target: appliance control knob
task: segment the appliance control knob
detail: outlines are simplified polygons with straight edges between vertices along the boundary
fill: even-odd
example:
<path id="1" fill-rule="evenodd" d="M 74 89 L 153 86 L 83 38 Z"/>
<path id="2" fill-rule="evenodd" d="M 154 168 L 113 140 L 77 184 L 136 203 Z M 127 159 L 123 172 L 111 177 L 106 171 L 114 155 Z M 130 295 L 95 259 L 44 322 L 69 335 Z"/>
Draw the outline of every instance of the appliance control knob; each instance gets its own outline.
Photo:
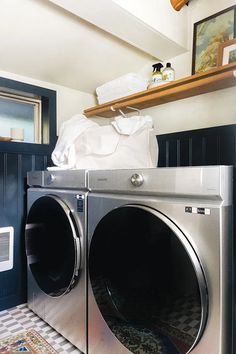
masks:
<path id="1" fill-rule="evenodd" d="M 134 185 L 136 187 L 138 187 L 142 185 L 144 181 L 144 179 L 142 175 L 140 174 L 133 174 L 130 179 L 133 186 Z"/>
<path id="2" fill-rule="evenodd" d="M 49 184 L 53 183 L 56 178 L 53 174 L 50 174 L 47 179 L 47 184 Z"/>

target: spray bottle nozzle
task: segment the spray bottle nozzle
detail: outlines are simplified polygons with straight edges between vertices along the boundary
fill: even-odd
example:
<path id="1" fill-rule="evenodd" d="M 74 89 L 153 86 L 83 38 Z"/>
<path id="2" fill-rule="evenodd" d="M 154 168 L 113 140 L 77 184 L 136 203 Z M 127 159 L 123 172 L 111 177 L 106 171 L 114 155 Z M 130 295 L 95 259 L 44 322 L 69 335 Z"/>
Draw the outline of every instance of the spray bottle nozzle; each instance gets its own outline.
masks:
<path id="1" fill-rule="evenodd" d="M 161 68 L 163 67 L 162 63 L 157 63 L 152 65 L 153 69 L 153 72 L 160 72 Z"/>

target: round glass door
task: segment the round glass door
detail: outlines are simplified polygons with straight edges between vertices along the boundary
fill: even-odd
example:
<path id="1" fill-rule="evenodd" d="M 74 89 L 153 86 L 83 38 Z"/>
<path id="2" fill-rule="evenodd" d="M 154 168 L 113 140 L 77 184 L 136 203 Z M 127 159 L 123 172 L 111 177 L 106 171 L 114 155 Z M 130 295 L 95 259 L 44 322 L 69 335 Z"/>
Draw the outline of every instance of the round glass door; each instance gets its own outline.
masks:
<path id="1" fill-rule="evenodd" d="M 75 223 L 70 211 L 66 204 L 58 198 L 54 196 L 43 196 L 35 201 L 31 207 L 28 214 L 26 226 L 26 249 L 28 265 L 40 289 L 50 296 L 55 297 L 59 296 L 68 292 L 74 287 L 78 279 L 78 274 L 80 262 L 80 243 Z"/>
<path id="2" fill-rule="evenodd" d="M 165 216 L 159 212 L 146 207 L 131 205 L 115 209 L 107 214 L 99 223 L 96 228 L 91 241 L 89 255 L 89 274 L 94 296 L 101 313 L 107 324 L 116 337 L 132 354 L 185 354 L 190 352 L 200 338 L 206 322 L 208 309 L 207 290 L 204 275 L 198 259 L 192 247 L 182 232 Z"/>

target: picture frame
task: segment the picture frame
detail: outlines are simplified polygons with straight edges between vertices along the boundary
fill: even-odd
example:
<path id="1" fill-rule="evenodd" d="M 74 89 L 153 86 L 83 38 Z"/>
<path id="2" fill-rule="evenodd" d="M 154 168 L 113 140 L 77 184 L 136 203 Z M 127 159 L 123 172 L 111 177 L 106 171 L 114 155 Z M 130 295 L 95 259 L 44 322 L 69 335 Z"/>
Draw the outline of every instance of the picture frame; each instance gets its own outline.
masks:
<path id="1" fill-rule="evenodd" d="M 217 63 L 217 65 L 220 66 L 229 64 L 233 62 L 236 62 L 236 38 L 233 39 L 225 42 L 224 42 L 219 45 Z"/>
<path id="2" fill-rule="evenodd" d="M 194 24 L 193 38 L 192 65 L 192 74 L 200 73 L 217 67 L 218 63 L 218 55 L 219 45 L 236 37 L 236 5 L 234 5 L 217 13 L 199 21 Z"/>

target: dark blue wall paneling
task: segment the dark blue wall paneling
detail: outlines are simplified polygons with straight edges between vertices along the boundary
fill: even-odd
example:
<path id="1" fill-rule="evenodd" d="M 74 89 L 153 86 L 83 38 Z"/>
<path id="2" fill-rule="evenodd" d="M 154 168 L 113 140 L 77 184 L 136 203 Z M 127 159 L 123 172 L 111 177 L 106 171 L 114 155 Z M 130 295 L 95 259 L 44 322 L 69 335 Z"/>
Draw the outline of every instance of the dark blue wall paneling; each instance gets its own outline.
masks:
<path id="1" fill-rule="evenodd" d="M 158 166 L 161 167 L 189 166 L 204 165 L 232 165 L 236 166 L 236 125 L 230 125 L 226 126 L 222 126 L 174 133 L 161 135 L 157 136 L 159 147 L 159 157 Z"/>
<path id="2" fill-rule="evenodd" d="M 0 221 L 1 227 L 8 226 L 14 226 L 14 266 L 12 270 L 6 271 L 0 273 L 0 309 L 4 309 L 26 302 L 26 262 L 24 248 L 24 224 L 26 213 L 26 172 L 35 169 L 45 169 L 47 166 L 48 157 L 44 155 L 35 157 L 34 155 L 26 154 L 8 153 L 0 152 Z"/>
<path id="3" fill-rule="evenodd" d="M 50 157 L 56 141 L 56 92 L 39 87 L 18 82 L 17 81 L 0 78 L 0 91 L 23 93 L 27 95 L 32 94 L 39 96 L 42 100 L 42 115 L 43 131 L 45 135 L 49 133 L 49 144 L 34 144 L 11 142 L 0 142 L 0 227 L 9 226 L 14 226 L 14 262 L 13 269 L 8 271 L 0 272 L 0 310 L 2 310 L 26 302 L 26 260 L 24 246 L 24 228 L 26 213 L 26 202 L 27 186 L 26 177 L 27 171 L 36 170 L 42 170 L 51 165 L 51 161 Z"/>

